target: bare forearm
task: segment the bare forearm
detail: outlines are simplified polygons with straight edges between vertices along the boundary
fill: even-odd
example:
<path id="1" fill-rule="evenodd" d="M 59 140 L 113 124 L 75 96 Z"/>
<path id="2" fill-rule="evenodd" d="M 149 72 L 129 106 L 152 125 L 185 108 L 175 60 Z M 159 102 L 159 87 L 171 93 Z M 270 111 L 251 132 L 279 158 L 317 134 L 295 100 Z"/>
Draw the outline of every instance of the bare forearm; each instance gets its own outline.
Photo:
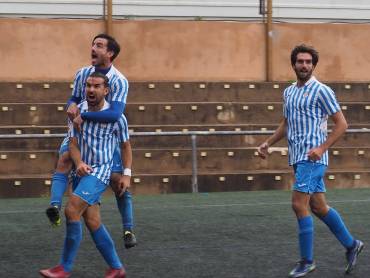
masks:
<path id="1" fill-rule="evenodd" d="M 127 142 L 121 143 L 121 158 L 123 163 L 123 167 L 126 168 L 131 169 L 132 167 L 132 150 L 131 145 L 128 140 Z"/>
<path id="2" fill-rule="evenodd" d="M 327 139 L 321 146 L 326 150 L 330 148 L 345 132 L 348 126 L 348 125 L 342 113 L 340 112 L 341 113 L 333 117 L 333 122 L 334 120 L 335 125 L 332 131 L 329 135 Z"/>
<path id="3" fill-rule="evenodd" d="M 269 147 L 273 145 L 282 139 L 286 136 L 286 119 L 283 119 L 279 125 L 279 126 L 276 130 L 273 135 L 269 137 L 266 141 Z"/>

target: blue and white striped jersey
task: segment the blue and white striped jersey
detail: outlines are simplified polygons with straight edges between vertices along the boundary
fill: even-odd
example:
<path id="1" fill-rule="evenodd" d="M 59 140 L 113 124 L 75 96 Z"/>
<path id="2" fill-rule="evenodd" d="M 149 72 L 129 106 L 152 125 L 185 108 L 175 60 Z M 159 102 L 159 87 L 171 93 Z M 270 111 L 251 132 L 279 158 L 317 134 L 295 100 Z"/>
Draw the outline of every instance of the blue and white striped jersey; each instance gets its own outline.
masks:
<path id="1" fill-rule="evenodd" d="M 69 131 L 69 137 L 77 137 L 82 160 L 93 168 L 93 173 L 90 173 L 106 184 L 108 184 L 110 178 L 113 161 L 113 155 L 118 143 L 129 140 L 129 134 L 127 121 L 124 115 L 122 114 L 119 120 L 114 123 L 101 123 L 90 121 L 83 121 L 80 134 L 76 129 L 70 128 Z M 87 112 L 88 108 L 87 101 L 83 101 L 79 106 L 80 112 Z M 104 106 L 101 111 L 109 108 L 111 106 L 106 100 Z"/>
<path id="2" fill-rule="evenodd" d="M 340 111 L 340 107 L 336 99 L 335 94 L 331 88 L 321 82 L 317 81 L 315 77 L 312 77 L 303 87 L 297 87 L 296 82 L 284 90 L 283 96 L 284 104 L 283 109 L 285 117 L 287 121 L 287 134 L 289 153 L 289 165 L 292 165 L 300 161 L 309 160 L 307 152 L 314 147 L 317 147 L 327 140 L 327 122 L 328 116 Z M 328 166 L 328 152 L 325 152 L 322 157 L 318 162 Z"/>
<path id="3" fill-rule="evenodd" d="M 125 76 L 121 73 L 112 65 L 110 69 L 106 75 L 109 79 L 109 93 L 105 99 L 109 102 L 115 101 L 125 103 L 127 98 L 129 84 Z M 90 74 L 95 71 L 95 66 L 89 66 L 80 69 L 76 74 L 74 82 L 74 88 L 73 86 L 72 96 L 79 98 L 83 101 L 86 100 L 86 81 Z"/>

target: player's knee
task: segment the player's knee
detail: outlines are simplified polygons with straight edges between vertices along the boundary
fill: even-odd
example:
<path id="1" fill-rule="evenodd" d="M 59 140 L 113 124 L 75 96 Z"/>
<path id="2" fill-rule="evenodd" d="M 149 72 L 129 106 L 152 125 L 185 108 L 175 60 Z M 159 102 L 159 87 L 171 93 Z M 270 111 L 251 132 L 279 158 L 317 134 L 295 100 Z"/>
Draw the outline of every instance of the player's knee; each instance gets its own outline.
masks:
<path id="1" fill-rule="evenodd" d="M 322 218 L 320 217 L 324 217 L 327 214 L 328 210 L 327 206 L 320 206 L 312 205 L 312 203 L 310 207 L 312 212 L 312 213 L 316 215 L 316 216 Z"/>
<path id="2" fill-rule="evenodd" d="M 74 205 L 73 199 L 72 201 L 70 200 L 67 205 L 65 209 L 65 216 L 68 221 L 79 221 L 80 219 L 80 213 L 78 209 L 78 205 L 77 207 L 75 203 Z"/>
<path id="3" fill-rule="evenodd" d="M 73 207 L 69 204 L 68 204 L 65 209 L 65 216 L 68 221 L 73 221 L 73 220 L 75 217 L 75 213 Z"/>
<path id="4" fill-rule="evenodd" d="M 101 224 L 100 219 L 99 217 L 86 217 L 85 219 L 84 217 L 85 223 L 87 227 L 90 231 L 94 231 L 98 229 L 99 228 Z"/>
<path id="5" fill-rule="evenodd" d="M 63 154 L 59 156 L 57 164 L 57 172 L 62 172 L 66 173 L 70 171 L 72 167 L 72 161 L 70 157 L 69 152 L 64 152 Z"/>
<path id="6" fill-rule="evenodd" d="M 304 213 L 306 209 L 307 209 L 303 203 L 296 200 L 293 200 L 292 203 L 292 208 L 293 210 L 297 215 L 300 214 Z"/>

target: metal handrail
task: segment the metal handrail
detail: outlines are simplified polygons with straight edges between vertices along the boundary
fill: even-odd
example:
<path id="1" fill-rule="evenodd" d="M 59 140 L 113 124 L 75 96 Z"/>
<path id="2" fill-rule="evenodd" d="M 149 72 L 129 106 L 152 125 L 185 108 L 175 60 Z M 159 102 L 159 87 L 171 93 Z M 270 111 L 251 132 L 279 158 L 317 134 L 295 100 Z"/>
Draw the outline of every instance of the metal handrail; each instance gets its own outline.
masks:
<path id="1" fill-rule="evenodd" d="M 250 130 L 248 131 L 193 131 L 179 132 L 175 131 L 171 132 L 130 132 L 130 136 L 191 136 L 192 150 L 192 192 L 197 194 L 198 190 L 198 182 L 197 175 L 198 177 L 197 166 L 197 141 L 196 143 L 197 136 L 220 135 L 268 135 L 273 134 L 276 130 Z M 66 133 L 62 133 L 58 134 L 0 134 L 0 139 L 8 139 L 31 138 L 62 138 L 66 136 Z M 370 129 L 347 129 L 346 133 L 370 133 Z M 332 130 L 328 130 L 329 132 Z"/>
<path id="2" fill-rule="evenodd" d="M 199 135 L 203 136 L 210 135 L 268 135 L 273 134 L 276 130 L 250 130 L 246 131 L 183 131 L 176 131 L 162 132 L 164 131 L 158 132 L 130 132 L 129 135 L 132 136 L 184 136 Z M 57 133 L 53 134 L 0 134 L 0 139 L 7 139 L 28 138 L 61 138 L 65 137 L 68 133 Z M 347 129 L 345 133 L 370 133 L 370 129 L 366 128 L 360 129 Z M 332 132 L 329 129 L 328 132 Z"/>

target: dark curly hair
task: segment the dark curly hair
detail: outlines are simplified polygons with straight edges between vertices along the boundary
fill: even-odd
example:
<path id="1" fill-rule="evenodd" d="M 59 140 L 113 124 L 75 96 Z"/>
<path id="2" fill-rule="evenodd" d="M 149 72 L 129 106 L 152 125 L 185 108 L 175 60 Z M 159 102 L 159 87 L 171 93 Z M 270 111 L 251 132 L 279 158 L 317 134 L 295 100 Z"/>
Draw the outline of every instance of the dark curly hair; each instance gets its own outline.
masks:
<path id="1" fill-rule="evenodd" d="M 297 58 L 297 55 L 300 53 L 309 53 L 312 57 L 312 63 L 315 67 L 316 66 L 319 60 L 319 55 L 318 51 L 313 48 L 312 46 L 308 46 L 304 44 L 299 44 L 301 45 L 298 45 L 292 50 L 291 55 L 291 62 L 292 66 L 294 66 L 296 62 Z"/>

